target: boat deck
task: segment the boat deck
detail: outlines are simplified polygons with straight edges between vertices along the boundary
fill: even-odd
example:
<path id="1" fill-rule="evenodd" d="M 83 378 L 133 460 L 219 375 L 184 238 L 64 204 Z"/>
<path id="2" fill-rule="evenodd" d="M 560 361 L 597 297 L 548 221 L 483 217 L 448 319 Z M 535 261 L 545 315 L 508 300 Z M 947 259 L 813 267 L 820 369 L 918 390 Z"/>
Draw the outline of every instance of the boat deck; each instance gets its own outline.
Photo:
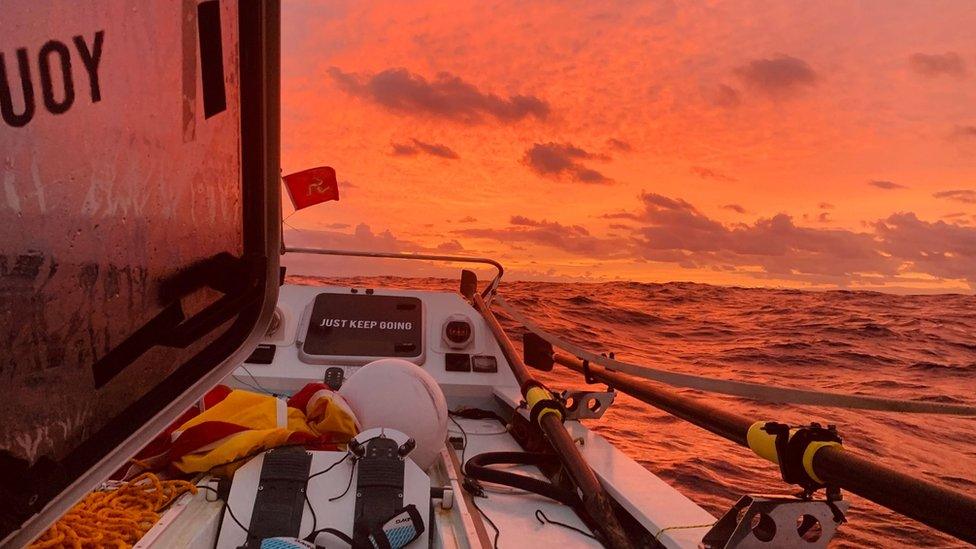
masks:
<path id="1" fill-rule="evenodd" d="M 473 408 L 492 411 L 507 419 L 514 411 L 527 418 L 527 410 L 519 407 L 522 397 L 508 365 L 483 319 L 457 293 L 285 285 L 280 290 L 278 328 L 263 343 L 275 346 L 274 358 L 266 364 L 244 363 L 225 381 L 234 388 L 288 395 L 310 382 L 321 382 L 327 367 L 342 367 L 347 379 L 362 366 L 347 360 L 309 360 L 302 349 L 313 302 L 320 294 L 395 296 L 417 298 L 422 302 L 424 351 L 413 362 L 433 376 L 444 393 L 450 411 Z M 497 526 L 499 547 L 535 543 L 543 546 L 600 547 L 599 543 L 581 532 L 591 532 L 570 507 L 541 496 L 513 488 L 481 482 L 486 497 L 474 497 L 463 488 L 462 462 L 484 452 L 526 451 L 500 421 L 454 417 L 448 424 L 448 442 L 440 452 L 440 457 L 428 471 L 430 487 L 450 489 L 449 502 L 432 497 L 433 529 L 408 547 L 493 547 Z M 708 527 L 688 528 L 714 522 L 714 517 L 577 420 L 565 422 L 582 453 L 610 495 L 634 519 L 630 522 L 645 532 L 640 537 L 667 548 L 696 548 Z M 153 530 L 140 547 L 166 547 L 178 540 L 181 545 L 207 547 L 185 525 L 192 522 L 197 530 L 212 530 L 222 521 L 222 529 L 240 529 L 225 516 L 209 512 L 187 512 Z M 351 531 L 353 507 L 332 507 L 316 504 L 316 487 L 309 485 L 309 499 L 318 510 L 317 523 Z M 474 338 L 464 350 L 446 348 L 441 326 L 459 314 L 471 322 Z M 460 352 L 473 356 L 491 356 L 497 363 L 496 371 L 449 371 L 447 354 Z M 231 500 L 236 517 L 247 525 L 253 500 L 241 499 L 232 493 Z M 507 471 L 547 480 L 543 472 L 532 465 L 504 466 Z M 304 509 L 301 533 L 311 532 L 313 520 L 309 508 Z M 228 547 L 243 540 L 243 531 L 234 534 L 220 533 L 218 538 L 233 537 Z M 537 509 L 548 519 L 573 528 L 539 521 Z M 213 494 L 201 492 L 195 500 L 213 499 Z M 337 477 L 356 479 L 356 470 Z M 246 482 L 235 477 L 235 485 Z"/>
<path id="2" fill-rule="evenodd" d="M 500 547 L 513 544 L 516 540 L 544 540 L 553 546 L 574 547 L 602 547 L 599 543 L 577 532 L 558 525 L 540 523 L 536 516 L 537 509 L 551 520 L 564 523 L 587 532 L 591 531 L 570 508 L 547 498 L 532 493 L 511 488 L 483 483 L 487 498 L 475 498 L 481 513 L 474 509 L 475 515 L 482 514 L 497 526 L 499 533 L 498 542 Z M 464 456 L 468 458 L 479 453 L 506 451 L 518 452 L 523 450 L 497 421 L 465 419 L 461 418 L 456 421 L 464 431 L 463 435 L 457 425 L 449 424 L 450 436 L 462 436 L 467 442 L 464 449 Z M 537 467 L 521 465 L 504 468 L 507 471 L 547 480 Z M 493 538 L 493 530 L 488 526 L 488 537 Z M 463 503 L 471 503 L 467 497 Z"/>

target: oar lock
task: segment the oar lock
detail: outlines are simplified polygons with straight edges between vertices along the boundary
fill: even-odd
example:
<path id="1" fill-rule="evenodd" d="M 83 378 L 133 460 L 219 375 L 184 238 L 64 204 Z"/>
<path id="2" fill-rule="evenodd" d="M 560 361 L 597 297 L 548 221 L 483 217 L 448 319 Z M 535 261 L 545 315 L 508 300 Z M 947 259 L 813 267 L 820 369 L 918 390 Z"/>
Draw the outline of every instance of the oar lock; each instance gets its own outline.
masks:
<path id="1" fill-rule="evenodd" d="M 823 448 L 830 446 L 842 447 L 841 440 L 834 425 L 823 426 L 817 423 L 799 427 L 768 421 L 758 421 L 751 425 L 747 433 L 748 446 L 759 456 L 778 464 L 784 482 L 801 486 L 804 491 L 794 496 L 744 496 L 703 536 L 701 546 L 707 549 L 747 549 L 763 547 L 790 547 L 825 548 L 836 532 L 839 525 L 846 521 L 844 515 L 849 503 L 842 500 L 840 489 L 820 479 L 813 468 L 813 456 Z M 821 488 L 826 488 L 825 499 L 814 499 L 812 494 Z"/>
<path id="2" fill-rule="evenodd" d="M 807 494 L 827 485 L 817 474 L 814 468 L 813 461 L 817 452 L 826 447 L 834 446 L 842 449 L 842 442 L 834 425 L 822 426 L 818 423 L 812 423 L 808 426 L 800 427 L 791 427 L 785 424 L 768 421 L 758 421 L 751 425 L 747 433 L 747 441 L 750 448 L 759 456 L 778 464 L 784 481 L 801 486 Z"/>

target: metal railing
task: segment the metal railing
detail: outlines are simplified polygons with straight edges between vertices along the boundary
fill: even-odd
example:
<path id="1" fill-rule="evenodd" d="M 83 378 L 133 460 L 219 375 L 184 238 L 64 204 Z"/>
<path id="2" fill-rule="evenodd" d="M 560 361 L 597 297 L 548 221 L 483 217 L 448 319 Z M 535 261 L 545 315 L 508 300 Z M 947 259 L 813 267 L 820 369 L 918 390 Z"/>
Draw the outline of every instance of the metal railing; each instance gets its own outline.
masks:
<path id="1" fill-rule="evenodd" d="M 354 257 L 379 258 L 467 263 L 483 264 L 492 266 L 496 269 L 497 273 L 482 293 L 482 297 L 489 303 L 496 292 L 501 279 L 504 273 L 504 267 L 497 260 L 481 257 L 429 254 L 393 252 L 376 252 L 349 250 L 328 249 L 309 247 L 293 247 L 283 246 L 282 253 L 292 253 Z"/>

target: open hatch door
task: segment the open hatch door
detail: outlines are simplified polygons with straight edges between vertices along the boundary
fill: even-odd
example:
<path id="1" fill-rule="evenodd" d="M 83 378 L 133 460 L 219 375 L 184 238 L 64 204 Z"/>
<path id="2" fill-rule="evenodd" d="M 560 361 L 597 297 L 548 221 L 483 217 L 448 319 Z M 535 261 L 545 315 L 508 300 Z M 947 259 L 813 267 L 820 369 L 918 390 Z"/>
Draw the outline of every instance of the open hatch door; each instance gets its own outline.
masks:
<path id="1" fill-rule="evenodd" d="M 88 2 L 44 2 L 12 0 L 0 7 L 0 352 L 0 545 L 21 546 L 34 538 L 232 370 L 255 347 L 270 320 L 277 296 L 280 243 L 278 81 L 278 6 L 276 0 L 104 0 Z"/>

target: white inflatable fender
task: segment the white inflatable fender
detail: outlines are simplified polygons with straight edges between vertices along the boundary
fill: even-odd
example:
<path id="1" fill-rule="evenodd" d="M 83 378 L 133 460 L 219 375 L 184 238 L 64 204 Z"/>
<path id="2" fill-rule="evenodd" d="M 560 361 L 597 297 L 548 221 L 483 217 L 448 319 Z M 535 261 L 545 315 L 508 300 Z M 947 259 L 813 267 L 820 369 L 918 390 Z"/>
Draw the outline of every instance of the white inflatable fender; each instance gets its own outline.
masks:
<path id="1" fill-rule="evenodd" d="M 379 428 L 395 429 L 414 439 L 417 446 L 408 456 L 425 472 L 436 460 L 444 446 L 447 435 L 448 412 L 446 400 L 440 387 L 431 375 L 418 366 L 403 359 L 387 358 L 368 363 L 352 374 L 342 385 L 339 392 L 352 409 L 364 431 Z"/>

